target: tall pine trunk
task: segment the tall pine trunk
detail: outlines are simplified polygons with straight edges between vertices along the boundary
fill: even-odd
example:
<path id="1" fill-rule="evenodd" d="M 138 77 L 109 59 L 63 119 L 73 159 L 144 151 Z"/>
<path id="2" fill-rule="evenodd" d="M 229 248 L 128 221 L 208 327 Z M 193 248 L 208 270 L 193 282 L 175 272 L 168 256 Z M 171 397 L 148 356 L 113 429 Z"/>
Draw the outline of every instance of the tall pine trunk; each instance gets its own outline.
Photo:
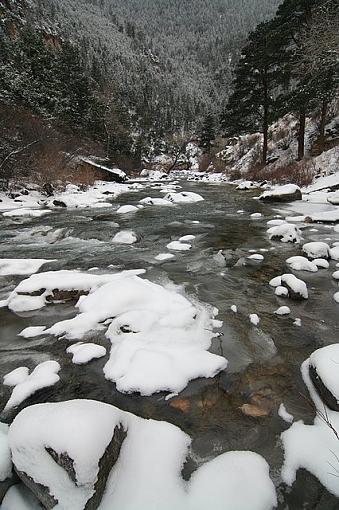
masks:
<path id="1" fill-rule="evenodd" d="M 325 131 L 327 116 L 328 105 L 327 101 L 323 98 L 322 104 L 320 121 L 319 130 L 319 146 L 320 152 L 323 152 L 325 143 Z"/>
<path id="2" fill-rule="evenodd" d="M 262 163 L 265 167 L 267 163 L 268 141 L 268 128 L 269 106 L 268 81 L 266 69 L 265 70 L 263 77 L 263 123 L 262 127 L 263 133 L 262 159 Z"/>
<path id="3" fill-rule="evenodd" d="M 305 110 L 301 110 L 299 113 L 299 122 L 298 143 L 298 159 L 299 161 L 303 159 L 305 154 L 305 132 L 306 118 L 306 114 Z"/>

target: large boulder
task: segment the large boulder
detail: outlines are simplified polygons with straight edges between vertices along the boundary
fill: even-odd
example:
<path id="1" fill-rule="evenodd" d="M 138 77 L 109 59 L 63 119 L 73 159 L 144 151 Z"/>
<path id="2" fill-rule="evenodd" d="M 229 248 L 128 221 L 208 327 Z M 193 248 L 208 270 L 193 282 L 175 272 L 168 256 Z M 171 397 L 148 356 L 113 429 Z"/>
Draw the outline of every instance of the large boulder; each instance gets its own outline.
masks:
<path id="1" fill-rule="evenodd" d="M 124 425 L 112 406 L 92 401 L 70 401 L 57 404 L 42 404 L 25 408 L 16 418 L 10 428 L 9 441 L 15 471 L 19 477 L 43 505 L 47 509 L 51 509 L 58 505 L 62 508 L 76 510 L 93 510 L 98 508 L 104 493 L 108 477 L 119 456 L 121 447 L 127 435 Z"/>
<path id="2" fill-rule="evenodd" d="M 339 413 L 339 379 L 338 375 L 339 355 L 339 344 L 334 344 L 318 349 L 312 353 L 309 359 L 309 376 L 321 399 L 328 408 Z"/>
<path id="3" fill-rule="evenodd" d="M 259 196 L 259 200 L 270 202 L 288 202 L 298 200 L 302 200 L 302 194 L 300 189 L 297 185 L 291 184 L 276 187 L 271 190 L 266 191 Z"/>

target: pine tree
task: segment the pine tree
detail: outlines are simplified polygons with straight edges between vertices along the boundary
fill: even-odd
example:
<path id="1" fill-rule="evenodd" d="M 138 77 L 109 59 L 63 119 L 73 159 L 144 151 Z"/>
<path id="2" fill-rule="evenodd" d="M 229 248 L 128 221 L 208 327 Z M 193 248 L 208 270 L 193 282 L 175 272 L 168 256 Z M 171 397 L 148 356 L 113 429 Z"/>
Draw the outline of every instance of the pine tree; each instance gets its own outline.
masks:
<path id="1" fill-rule="evenodd" d="M 208 153 L 212 146 L 212 142 L 215 138 L 215 122 L 213 114 L 209 114 L 204 118 L 199 135 L 199 146 L 203 151 L 204 153 Z"/>
<path id="2" fill-rule="evenodd" d="M 285 36 L 277 30 L 273 20 L 259 25 L 249 36 L 247 44 L 243 50 L 238 64 L 235 71 L 234 86 L 234 91 L 221 118 L 222 128 L 227 136 L 257 131 L 261 131 L 263 135 L 262 162 L 265 166 L 267 159 L 268 135 L 268 127 L 275 117 L 274 106 L 274 95 L 278 80 L 283 79 L 279 72 L 279 41 Z"/>

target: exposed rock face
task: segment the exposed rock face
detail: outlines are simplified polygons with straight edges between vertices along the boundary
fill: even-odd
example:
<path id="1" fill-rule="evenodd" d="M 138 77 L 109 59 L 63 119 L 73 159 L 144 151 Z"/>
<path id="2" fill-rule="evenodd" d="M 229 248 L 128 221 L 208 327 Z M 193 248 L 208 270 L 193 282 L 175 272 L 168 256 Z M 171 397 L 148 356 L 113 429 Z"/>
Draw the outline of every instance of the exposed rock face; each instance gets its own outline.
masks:
<path id="1" fill-rule="evenodd" d="M 309 366 L 309 373 L 311 380 L 319 395 L 322 400 L 328 408 L 334 411 L 339 412 L 339 404 L 337 400 L 330 390 L 326 387 L 321 378 L 317 372 L 316 368 L 311 364 Z"/>

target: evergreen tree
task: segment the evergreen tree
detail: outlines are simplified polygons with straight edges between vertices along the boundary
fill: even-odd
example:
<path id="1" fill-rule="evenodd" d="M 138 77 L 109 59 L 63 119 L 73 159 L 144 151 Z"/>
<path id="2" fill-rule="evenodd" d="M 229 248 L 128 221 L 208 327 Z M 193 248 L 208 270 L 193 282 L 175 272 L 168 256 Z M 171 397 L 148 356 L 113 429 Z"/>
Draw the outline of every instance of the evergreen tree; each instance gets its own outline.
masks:
<path id="1" fill-rule="evenodd" d="M 214 118 L 212 114 L 209 114 L 204 118 L 199 135 L 199 146 L 203 151 L 204 153 L 208 153 L 212 146 L 212 142 L 215 138 L 215 122 Z"/>
<path id="2" fill-rule="evenodd" d="M 261 131 L 263 135 L 262 158 L 262 163 L 266 165 L 267 157 L 268 135 L 268 127 L 275 117 L 274 104 L 274 96 L 278 81 L 283 78 L 279 73 L 279 50 L 280 38 L 284 38 L 284 34 L 277 31 L 273 20 L 259 25 L 249 36 L 247 44 L 243 50 L 238 64 L 235 71 L 234 86 L 234 91 L 221 118 L 221 123 L 224 133 L 229 136 L 257 131 Z"/>

